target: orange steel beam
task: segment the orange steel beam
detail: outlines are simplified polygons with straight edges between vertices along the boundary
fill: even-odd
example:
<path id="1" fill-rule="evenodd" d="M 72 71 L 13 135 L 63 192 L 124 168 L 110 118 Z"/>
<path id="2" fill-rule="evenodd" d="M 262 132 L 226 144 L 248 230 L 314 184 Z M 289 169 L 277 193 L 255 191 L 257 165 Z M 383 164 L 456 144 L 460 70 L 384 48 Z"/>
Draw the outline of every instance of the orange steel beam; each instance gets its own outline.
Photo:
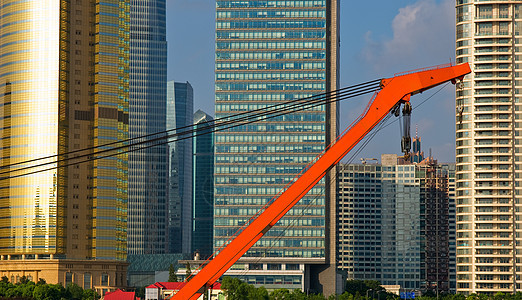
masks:
<path id="1" fill-rule="evenodd" d="M 399 103 L 409 102 L 410 96 L 449 81 L 455 83 L 455 79 L 461 79 L 471 71 L 467 63 L 462 65 L 438 67 L 433 68 L 382 80 L 382 89 L 377 95 L 364 116 L 334 144 L 304 173 L 300 177 L 254 220 L 212 260 L 189 281 L 172 299 L 196 299 L 203 293 L 205 289 L 216 281 L 273 226 L 324 176 L 329 169 L 337 163 L 368 133 Z"/>

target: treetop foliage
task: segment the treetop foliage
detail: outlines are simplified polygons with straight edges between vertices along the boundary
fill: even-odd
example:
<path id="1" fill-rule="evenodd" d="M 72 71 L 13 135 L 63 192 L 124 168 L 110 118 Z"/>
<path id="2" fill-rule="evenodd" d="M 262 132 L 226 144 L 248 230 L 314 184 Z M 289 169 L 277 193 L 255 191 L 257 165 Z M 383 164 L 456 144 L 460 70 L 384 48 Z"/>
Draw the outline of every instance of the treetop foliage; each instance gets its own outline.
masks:
<path id="1" fill-rule="evenodd" d="M 324 300 L 398 300 L 399 296 L 385 291 L 378 281 L 366 280 L 350 280 L 346 282 L 345 292 L 341 295 L 326 297 L 320 294 L 307 294 L 299 290 L 290 291 L 286 289 L 279 289 L 269 292 L 263 287 L 257 288 L 236 278 L 228 277 L 223 277 L 221 288 L 229 300 Z M 493 296 L 472 294 L 467 297 L 461 294 L 440 294 L 438 300 L 522 300 L 522 291 L 515 294 L 508 294 L 498 293 Z M 423 296 L 415 297 L 419 300 L 437 300 L 436 295 L 428 293 Z"/>
<path id="2" fill-rule="evenodd" d="M 9 282 L 8 278 L 4 276 L 0 281 L 0 299 L 38 300 L 60 300 L 64 299 L 79 300 L 96 300 L 101 297 L 93 290 L 89 289 L 85 290 L 76 284 L 72 283 L 65 288 L 60 284 L 47 284 L 45 280 L 41 280 L 37 283 L 29 280 L 24 276 L 16 283 Z"/>

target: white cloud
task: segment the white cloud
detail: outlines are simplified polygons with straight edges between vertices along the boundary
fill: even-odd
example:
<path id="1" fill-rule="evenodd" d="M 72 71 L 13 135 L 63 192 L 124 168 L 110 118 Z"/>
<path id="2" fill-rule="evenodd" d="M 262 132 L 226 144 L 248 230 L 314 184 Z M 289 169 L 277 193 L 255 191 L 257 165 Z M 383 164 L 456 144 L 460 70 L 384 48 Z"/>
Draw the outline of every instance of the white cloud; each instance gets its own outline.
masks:
<path id="1" fill-rule="evenodd" d="M 366 33 L 366 43 L 361 55 L 379 74 L 392 72 L 396 71 L 398 66 L 402 67 L 407 66 L 412 68 L 428 66 L 435 64 L 447 63 L 454 57 L 455 15 L 454 0 L 420 0 L 413 4 L 401 8 L 392 23 L 393 37 L 389 39 L 374 40 L 370 31 Z"/>

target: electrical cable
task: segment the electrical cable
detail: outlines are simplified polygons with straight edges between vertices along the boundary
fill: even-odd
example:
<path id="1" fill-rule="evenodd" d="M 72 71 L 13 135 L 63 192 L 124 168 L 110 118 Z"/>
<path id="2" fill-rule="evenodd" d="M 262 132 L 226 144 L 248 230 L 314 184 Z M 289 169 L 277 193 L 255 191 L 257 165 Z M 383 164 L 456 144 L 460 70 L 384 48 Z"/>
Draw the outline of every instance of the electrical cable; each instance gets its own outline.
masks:
<path id="1" fill-rule="evenodd" d="M 342 168 L 344 169 L 345 166 L 353 161 L 353 160 L 367 145 L 375 136 L 378 132 L 396 122 L 398 119 L 395 120 L 387 124 L 385 124 L 389 119 L 391 115 L 387 114 L 385 118 L 381 121 L 377 130 L 373 130 L 368 136 L 370 138 L 364 138 L 362 145 L 358 147 L 353 155 L 349 158 L 347 163 L 343 164 Z M 278 237 L 273 241 L 271 246 L 265 248 L 265 253 L 274 247 L 275 243 L 282 239 L 283 235 L 286 231 L 286 230 L 290 229 L 298 218 L 294 218 L 291 223 L 284 228 Z M 432 98 L 448 85 L 448 82 L 434 93 L 424 100 L 420 102 L 417 108 L 421 106 L 426 102 Z M 317 195 L 312 202 L 303 208 L 300 216 L 303 216 L 306 211 L 317 201 L 318 197 Z M 365 110 L 353 124 L 362 117 L 373 100 L 371 100 Z M 350 124 L 338 138 L 340 138 L 344 133 L 350 129 L 351 125 Z M 245 270 L 239 277 L 244 277 L 249 270 Z M 253 263 L 259 262 L 263 257 L 261 257 Z M 330 184 L 332 184 L 335 179 L 335 177 L 331 180 Z M 336 170 L 338 176 L 341 170 Z M 224 245 L 219 248 L 222 249 Z M 260 214 L 258 212 L 256 215 Z"/>
<path id="2" fill-rule="evenodd" d="M 230 118 L 236 118 L 240 116 L 247 115 L 254 113 L 260 112 L 280 106 L 291 105 L 297 105 L 301 102 L 304 102 L 316 98 L 323 99 L 321 98 L 327 99 L 328 97 L 340 95 L 349 91 L 353 92 L 363 88 L 367 88 L 375 85 L 379 85 L 382 79 L 377 79 L 331 91 L 284 102 L 272 105 L 266 107 L 239 113 L 233 115 L 215 119 L 208 122 L 215 124 L 224 120 L 230 120 Z M 108 143 L 101 145 L 75 150 L 65 153 L 43 157 L 15 163 L 4 166 L 0 166 L 0 169 L 8 168 L 17 165 L 24 164 L 46 159 L 78 153 L 95 149 L 128 142 L 162 134 L 188 128 L 192 128 L 198 124 L 193 124 L 185 126 L 145 135 L 124 140 Z"/>
<path id="3" fill-rule="evenodd" d="M 296 180 L 300 175 L 306 171 L 308 167 L 314 163 L 332 144 L 336 142 L 348 131 L 361 119 L 365 116 L 369 108 L 373 102 L 377 94 L 376 91 L 361 114 L 340 134 L 336 138 L 333 142 L 324 149 L 322 153 L 319 154 L 311 161 L 293 178 L 275 195 L 248 220 L 231 236 L 203 263 L 196 269 L 195 269 L 191 275 L 197 273 L 203 265 L 213 257 L 220 251 L 234 238 L 256 218 L 276 199 L 280 196 L 282 192 Z M 389 114 L 385 117 L 384 122 L 389 118 Z M 374 132 L 371 137 L 375 136 L 376 132 L 375 130 L 371 130 Z M 379 122 L 379 126 L 383 127 L 382 126 L 383 122 Z M 361 151 L 361 146 L 357 152 L 357 153 Z M 369 141 L 366 141 L 364 147 Z M 318 200 L 316 198 L 314 201 Z"/>
<path id="4" fill-rule="evenodd" d="M 347 163 L 342 164 L 342 170 L 336 169 L 336 175 L 337 176 L 343 171 L 347 164 L 351 163 L 357 154 L 359 154 L 375 136 L 378 132 L 385 128 L 384 124 L 389 120 L 390 114 L 389 114 L 379 123 L 379 127 L 374 129 L 365 137 L 363 142 L 349 159 Z M 289 229 L 295 226 L 295 222 L 306 213 L 309 208 L 316 203 L 319 198 L 318 194 L 309 204 L 302 208 L 301 214 L 291 220 L 291 223 L 286 226 L 282 231 L 275 239 L 270 246 L 266 247 L 264 251 L 265 253 L 269 250 L 275 248 L 275 243 L 280 241 L 283 237 L 283 234 Z M 249 270 L 245 270 L 237 276 L 244 279 Z M 258 263 L 265 257 L 260 257 L 255 259 L 253 263 Z M 334 183 L 337 177 L 334 177 L 330 180 L 330 184 Z M 347 131 L 346 129 L 343 133 Z M 324 193 L 324 187 L 323 190 Z"/>
<path id="5" fill-rule="evenodd" d="M 286 107 L 251 116 L 245 117 L 239 120 L 243 122 L 239 124 L 235 124 L 238 120 L 231 120 L 222 124 L 215 124 L 188 130 L 187 132 L 177 133 L 145 141 L 104 150 L 96 152 L 69 158 L 65 158 L 57 161 L 49 162 L 2 172 L 0 172 L 0 175 L 8 174 L 16 172 L 58 163 L 87 157 L 87 159 L 82 161 L 67 164 L 21 174 L 4 177 L 0 177 L 0 180 L 4 179 L 21 177 L 60 168 L 101 159 L 154 147 L 165 144 L 195 137 L 201 135 L 221 131 L 248 124 L 261 121 L 258 117 L 264 117 L 264 120 L 308 109 L 330 103 L 340 101 L 377 91 L 380 87 L 371 87 L 365 87 L 361 90 L 340 93 L 340 97 L 336 94 L 332 97 L 328 99 L 322 99 L 316 100 L 302 104 L 296 104 Z M 146 144 L 156 142 L 159 143 L 138 148 L 97 157 L 92 156 L 112 151 L 116 151 L 134 146 Z M 176 136 L 187 136 L 178 139 L 169 141 L 168 139 Z M 217 127 L 226 126 L 231 125 L 220 129 L 208 130 Z M 200 131 L 205 131 L 202 133 L 188 136 L 188 135 Z M 334 98 L 332 101 L 324 101 Z M 297 106 L 300 109 L 292 109 Z M 274 111 L 279 114 L 273 115 Z M 162 142 L 162 140 L 168 140 Z"/>

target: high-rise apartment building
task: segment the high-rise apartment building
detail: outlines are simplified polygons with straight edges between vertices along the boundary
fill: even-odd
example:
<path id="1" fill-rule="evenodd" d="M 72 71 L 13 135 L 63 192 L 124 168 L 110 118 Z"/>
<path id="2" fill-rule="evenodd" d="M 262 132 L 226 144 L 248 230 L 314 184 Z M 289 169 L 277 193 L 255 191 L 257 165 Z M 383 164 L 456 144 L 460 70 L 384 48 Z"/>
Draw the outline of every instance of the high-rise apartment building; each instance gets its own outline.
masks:
<path id="1" fill-rule="evenodd" d="M 448 167 L 437 164 L 429 158 L 418 164 L 405 163 L 397 164 L 397 155 L 383 155 L 383 164 L 342 164 L 338 166 L 339 176 L 338 186 L 339 190 L 338 201 L 338 255 L 339 268 L 346 271 L 349 279 L 366 280 L 378 280 L 384 285 L 400 285 L 403 290 L 414 290 L 448 292 L 450 288 L 450 219 L 450 209 Z"/>
<path id="2" fill-rule="evenodd" d="M 41 277 L 51 283 L 76 283 L 85 288 L 94 288 L 101 292 L 126 284 L 127 157 L 126 153 L 108 158 L 93 154 L 93 147 L 98 151 L 122 145 L 117 142 L 128 138 L 129 20 L 129 2 L 124 0 L 86 1 L 33 0 L 21 1 L 1 0 L 0 37 L 0 54 L 2 61 L 0 68 L 1 130 L 1 162 L 3 177 L 0 182 L 0 276 L 6 276 L 14 282 L 23 275 L 37 282 Z M 71 158 L 77 155 L 86 154 L 98 159 L 79 164 L 69 165 L 72 161 L 56 162 L 56 156 L 83 149 L 90 149 L 59 157 Z M 21 167 L 34 165 L 40 163 L 51 163 L 45 166 L 23 171 L 15 171 Z M 19 177 L 14 176 L 37 170 L 42 172 Z M 29 164 L 24 162 L 36 159 L 43 159 Z"/>
<path id="3" fill-rule="evenodd" d="M 168 196 L 169 200 L 168 211 L 168 231 L 169 239 L 168 248 L 169 253 L 180 253 L 191 254 L 192 240 L 193 209 L 192 204 L 192 178 L 193 156 L 192 147 L 194 142 L 190 139 L 187 139 L 187 135 L 179 135 L 180 140 L 169 144 L 169 179 Z M 175 129 L 179 130 L 169 132 L 170 134 L 190 131 L 193 123 L 193 88 L 189 82 L 184 83 L 169 81 L 167 84 L 167 128 L 170 130 Z"/>
<path id="4" fill-rule="evenodd" d="M 415 165 L 395 165 L 379 165 L 371 164 L 361 165 L 351 164 L 339 166 L 338 227 L 339 238 L 338 247 L 338 254 L 339 268 L 347 271 L 348 279 L 369 280 L 378 280 L 384 285 L 398 285 L 406 289 L 421 289 L 421 242 L 420 185 L 415 178 Z"/>
<path id="5" fill-rule="evenodd" d="M 167 70 L 166 15 L 166 0 L 131 0 L 130 19 L 130 63 L 129 136 L 136 142 L 159 137 L 161 135 L 151 136 L 141 139 L 135 139 L 144 136 L 164 132 L 166 128 L 166 94 Z M 167 192 L 168 168 L 167 164 L 168 146 L 164 144 L 129 153 L 128 227 L 128 253 L 134 255 L 147 254 L 161 254 L 167 252 L 167 225 L 168 205 Z"/>
<path id="6" fill-rule="evenodd" d="M 469 62 L 473 71 L 464 81 L 456 93 L 456 172 L 457 240 L 457 292 L 466 294 L 477 293 L 493 294 L 499 292 L 512 292 L 520 290 L 520 272 L 522 253 L 522 246 L 519 241 L 522 227 L 519 214 L 522 204 L 519 196 L 521 189 L 520 170 L 520 123 L 517 119 L 522 109 L 519 104 L 521 83 L 519 75 L 521 66 L 520 49 L 522 42 L 522 3 L 518 1 L 468 1 L 458 0 L 456 15 L 456 63 Z"/>
<path id="7" fill-rule="evenodd" d="M 241 112 L 248 111 L 337 89 L 338 83 L 338 1 L 315 0 L 293 1 L 257 1 L 218 0 L 216 20 L 216 99 L 215 108 L 217 119 Z M 242 225 L 275 196 L 337 136 L 337 108 L 335 103 L 215 133 L 215 144 L 214 247 L 219 248 Z M 306 263 L 312 271 L 309 282 L 314 286 L 306 287 L 329 294 L 334 293 L 336 272 L 335 253 L 336 232 L 335 211 L 335 176 L 330 173 L 321 181 L 288 213 L 291 217 L 283 218 L 243 257 L 284 258 L 295 263 Z"/>
<path id="8" fill-rule="evenodd" d="M 200 110 L 194 112 L 194 126 L 197 131 L 193 139 L 193 209 L 192 250 L 198 252 L 204 260 L 213 253 L 213 211 L 214 203 L 213 199 L 214 193 L 214 135 L 212 131 L 213 119 L 211 116 Z"/>

